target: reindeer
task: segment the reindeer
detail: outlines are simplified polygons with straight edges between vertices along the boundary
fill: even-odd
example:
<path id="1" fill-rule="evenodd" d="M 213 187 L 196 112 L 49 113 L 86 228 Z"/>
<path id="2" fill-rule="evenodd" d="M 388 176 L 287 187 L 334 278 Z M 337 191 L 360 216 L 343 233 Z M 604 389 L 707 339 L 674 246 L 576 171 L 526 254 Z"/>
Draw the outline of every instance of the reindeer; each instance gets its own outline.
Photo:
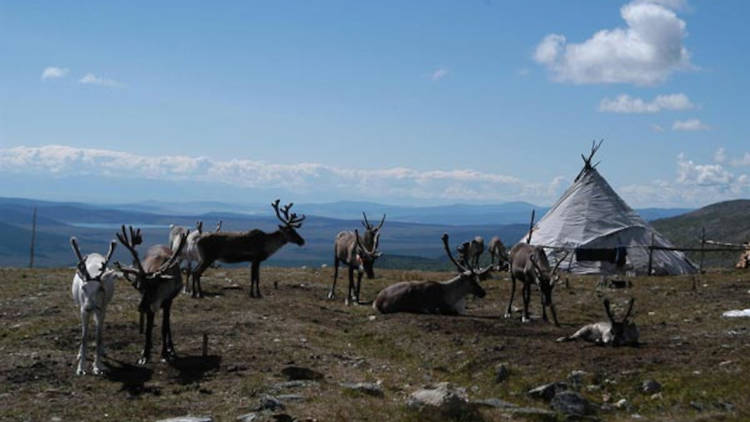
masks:
<path id="1" fill-rule="evenodd" d="M 633 308 L 634 298 L 630 298 L 628 309 L 623 319 L 619 322 L 615 321 L 610 308 L 610 303 L 609 299 L 604 299 L 604 306 L 609 321 L 595 323 L 586 325 L 570 336 L 557 338 L 557 342 L 565 342 L 580 339 L 600 345 L 623 346 L 638 346 L 639 342 L 639 330 L 634 322 L 629 322 L 628 319 Z"/>
<path id="2" fill-rule="evenodd" d="M 450 315 L 460 315 L 465 313 L 465 295 L 472 294 L 480 298 L 485 297 L 485 291 L 478 282 L 490 278 L 491 265 L 484 269 L 479 269 L 459 263 L 451 254 L 447 234 L 443 234 L 441 238 L 447 255 L 456 267 L 458 275 L 445 282 L 428 281 L 400 282 L 383 289 L 377 296 L 373 304 L 373 308 L 382 313 L 410 312 L 415 313 L 430 313 Z"/>
<path id="3" fill-rule="evenodd" d="M 481 236 L 477 236 L 470 241 L 464 243 L 457 247 L 457 252 L 459 257 L 459 261 L 468 266 L 478 267 L 479 260 L 484 251 L 484 240 Z"/>
<path id="4" fill-rule="evenodd" d="M 491 258 L 490 264 L 495 266 L 496 270 L 507 269 L 509 266 L 509 262 L 508 253 L 504 245 L 501 240 L 499 236 L 494 236 L 491 240 L 488 248 Z"/>
<path id="5" fill-rule="evenodd" d="M 334 242 L 334 276 L 332 285 L 328 295 L 328 299 L 335 299 L 335 288 L 338 275 L 339 264 L 343 262 L 348 268 L 349 281 L 347 297 L 344 302 L 348 305 L 353 298 L 356 304 L 360 302 L 360 290 L 363 273 L 367 274 L 368 279 L 374 279 L 373 265 L 375 260 L 382 255 L 378 250 L 380 234 L 386 215 L 384 214 L 378 226 L 371 225 L 367 219 L 366 215 L 363 211 L 363 219 L 362 224 L 365 228 L 364 239 L 360 239 L 357 231 L 343 231 L 338 234 Z M 356 268 L 358 280 L 354 289 L 353 273 Z"/>
<path id="6" fill-rule="evenodd" d="M 259 279 L 259 269 L 260 263 L 268 258 L 288 242 L 303 246 L 305 241 L 297 232 L 306 216 L 298 217 L 296 213 L 288 213 L 293 204 L 289 203 L 280 210 L 279 205 L 280 200 L 278 199 L 271 204 L 275 211 L 277 218 L 283 223 L 276 232 L 268 233 L 255 229 L 245 232 L 220 232 L 205 234 L 201 236 L 197 243 L 200 259 L 199 263 L 193 274 L 193 280 L 196 284 L 199 297 L 203 297 L 200 281 L 201 274 L 216 260 L 227 263 L 251 262 L 251 277 L 250 296 L 260 298 Z"/>
<path id="7" fill-rule="evenodd" d="M 530 321 L 528 309 L 532 284 L 536 284 L 539 288 L 541 296 L 543 321 L 548 321 L 546 313 L 546 305 L 550 308 L 555 325 L 559 326 L 554 305 L 552 301 L 552 291 L 559 278 L 557 271 L 560 265 L 564 260 L 567 253 L 560 259 L 555 267 L 551 270 L 546 254 L 542 248 L 524 243 L 518 243 L 511 249 L 509 261 L 512 285 L 510 299 L 505 315 L 505 319 L 511 317 L 512 305 L 516 284 L 516 279 L 520 279 L 523 283 L 523 290 L 522 294 L 524 305 L 522 317 L 523 322 Z"/>
<path id="8" fill-rule="evenodd" d="M 181 253 L 179 259 L 186 261 L 186 267 L 185 282 L 183 292 L 188 293 L 192 291 L 194 298 L 196 295 L 195 278 L 192 276 L 193 285 L 191 290 L 190 283 L 192 271 L 192 261 L 198 262 L 200 258 L 197 247 L 197 241 L 203 233 L 203 221 L 196 221 L 196 231 L 192 231 L 181 226 L 170 225 L 169 242 L 170 248 L 174 250 L 177 248 L 181 233 L 187 235 L 186 244 Z M 215 232 L 219 232 L 223 221 L 219 220 L 216 227 Z"/>
<path id="9" fill-rule="evenodd" d="M 116 241 L 111 241 L 106 258 L 96 252 L 82 257 L 76 237 L 71 237 L 70 242 L 75 254 L 78 259 L 77 270 L 72 282 L 71 291 L 75 304 L 79 307 L 80 311 L 82 331 L 80 348 L 77 357 L 78 363 L 76 371 L 76 375 L 85 375 L 88 332 L 90 317 L 93 312 L 96 325 L 96 352 L 92 370 L 93 374 L 98 375 L 104 372 L 101 361 L 104 351 L 102 338 L 106 308 L 113 296 L 116 273 L 106 267 L 116 247 Z"/>
<path id="10" fill-rule="evenodd" d="M 366 249 L 360 237 L 357 229 L 353 233 L 348 231 L 340 232 L 337 236 L 334 243 L 334 276 L 332 285 L 328 295 L 328 299 L 335 299 L 335 288 L 338 274 L 339 264 L 343 262 L 348 268 L 349 281 L 347 295 L 345 302 L 348 306 L 352 300 L 355 303 L 360 303 L 360 294 L 361 280 L 365 272 L 369 280 L 374 277 L 373 265 L 375 260 L 383 254 L 377 250 L 379 242 L 379 233 L 375 235 L 373 249 Z M 357 273 L 357 282 L 355 287 L 353 274 L 356 269 Z"/>
<path id="11" fill-rule="evenodd" d="M 170 321 L 170 314 L 172 302 L 179 294 L 182 288 L 182 283 L 179 259 L 180 254 L 186 243 L 186 233 L 180 234 L 177 246 L 174 250 L 165 245 L 156 245 L 150 248 L 146 256 L 145 260 L 141 261 L 135 247 L 143 242 L 139 229 L 133 230 L 131 225 L 127 233 L 124 224 L 121 228 L 121 233 L 117 233 L 117 238 L 130 252 L 133 258 L 133 266 L 123 267 L 118 263 L 114 264 L 140 293 L 141 297 L 138 307 L 140 313 L 146 315 L 145 345 L 137 365 L 146 365 L 150 360 L 152 345 L 152 335 L 155 314 L 162 308 L 162 347 L 161 358 L 166 361 L 171 361 L 177 358 L 173 345 Z"/>

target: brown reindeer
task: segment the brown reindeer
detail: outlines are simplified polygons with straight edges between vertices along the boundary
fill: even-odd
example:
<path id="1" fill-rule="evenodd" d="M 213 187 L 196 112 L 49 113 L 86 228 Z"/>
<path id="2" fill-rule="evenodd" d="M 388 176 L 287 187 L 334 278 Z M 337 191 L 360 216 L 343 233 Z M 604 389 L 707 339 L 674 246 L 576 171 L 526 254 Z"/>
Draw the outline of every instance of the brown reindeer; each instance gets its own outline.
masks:
<path id="1" fill-rule="evenodd" d="M 480 258 L 484 251 L 484 239 L 480 236 L 476 236 L 471 241 L 465 242 L 456 248 L 460 262 L 464 263 L 465 266 L 478 267 Z"/>
<path id="2" fill-rule="evenodd" d="M 284 245 L 289 242 L 302 246 L 306 242 L 297 232 L 306 216 L 298 217 L 296 213 L 289 213 L 292 202 L 279 210 L 279 198 L 271 204 L 275 211 L 277 217 L 283 224 L 275 232 L 267 233 L 257 229 L 250 230 L 246 232 L 220 232 L 208 233 L 201 236 L 197 243 L 200 260 L 193 274 L 193 279 L 196 284 L 198 298 L 203 296 L 200 281 L 201 274 L 214 262 L 219 261 L 227 263 L 251 262 L 251 276 L 250 297 L 261 297 L 259 286 L 259 269 L 260 263 L 268 258 Z"/>
<path id="3" fill-rule="evenodd" d="M 491 258 L 491 265 L 494 265 L 496 270 L 501 270 L 509 268 L 509 260 L 508 253 L 504 245 L 501 240 L 499 236 L 494 236 L 491 240 L 488 248 Z"/>
<path id="4" fill-rule="evenodd" d="M 410 312 L 415 313 L 429 313 L 453 315 L 463 314 L 465 310 L 465 295 L 472 294 L 481 298 L 485 296 L 485 291 L 478 282 L 490 278 L 491 265 L 484 269 L 480 269 L 463 265 L 453 258 L 448 242 L 448 234 L 443 234 L 442 239 L 446 253 L 457 269 L 458 275 L 445 282 L 428 281 L 400 282 L 383 289 L 377 296 L 373 304 L 373 308 L 382 313 Z"/>
<path id="5" fill-rule="evenodd" d="M 524 284 L 522 294 L 524 305 L 522 317 L 523 322 L 530 321 L 528 309 L 532 284 L 536 284 L 540 289 L 543 320 L 547 322 L 546 307 L 549 305 L 555 325 L 559 326 L 554 305 L 552 301 L 552 291 L 558 279 L 557 270 L 567 254 L 559 260 L 554 269 L 550 269 L 550 265 L 543 248 L 523 243 L 518 243 L 510 250 L 510 269 L 512 285 L 509 303 L 505 314 L 505 318 L 511 317 L 512 305 L 517 278 Z"/>
<path id="6" fill-rule="evenodd" d="M 347 305 L 353 300 L 357 305 L 360 301 L 360 290 L 363 273 L 370 279 L 374 279 L 374 271 L 373 266 L 376 259 L 382 255 L 378 250 L 380 234 L 386 215 L 384 214 L 378 226 L 371 225 L 367 219 L 366 215 L 363 211 L 362 224 L 365 228 L 364 239 L 360 238 L 357 230 L 353 231 L 341 231 L 336 237 L 334 243 L 334 276 L 331 288 L 328 295 L 328 299 L 334 299 L 339 266 L 341 262 L 347 265 L 349 279 L 348 292 L 345 301 Z M 353 280 L 353 272 L 357 270 L 357 278 L 356 289 Z"/>
<path id="7" fill-rule="evenodd" d="M 143 242 L 140 231 L 129 227 L 129 236 L 123 224 L 121 233 L 117 233 L 117 238 L 130 252 L 133 258 L 133 266 L 124 268 L 119 263 L 115 263 L 115 267 L 122 272 L 124 277 L 129 280 L 141 294 L 141 298 L 138 308 L 140 313 L 146 315 L 146 323 L 145 344 L 138 365 L 144 365 L 149 362 L 152 346 L 152 333 L 155 315 L 161 308 L 163 317 L 162 324 L 162 359 L 168 361 L 176 358 L 172 338 L 170 322 L 170 314 L 172 301 L 178 295 L 182 288 L 182 282 L 179 264 L 179 256 L 186 243 L 186 233 L 179 235 L 177 247 L 173 250 L 165 245 L 156 245 L 150 248 L 142 263 L 134 247 Z"/>

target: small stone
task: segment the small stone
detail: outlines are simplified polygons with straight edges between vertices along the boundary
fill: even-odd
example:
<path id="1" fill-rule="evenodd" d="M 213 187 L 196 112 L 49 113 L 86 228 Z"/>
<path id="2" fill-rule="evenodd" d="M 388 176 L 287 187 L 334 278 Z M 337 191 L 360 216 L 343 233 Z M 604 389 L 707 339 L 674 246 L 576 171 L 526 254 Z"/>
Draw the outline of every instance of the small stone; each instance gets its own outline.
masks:
<path id="1" fill-rule="evenodd" d="M 255 421 L 259 418 L 258 417 L 256 413 L 246 413 L 248 414 L 241 415 L 236 418 L 237 421 L 242 422 L 251 422 Z"/>
<path id="2" fill-rule="evenodd" d="M 615 403 L 615 407 L 618 409 L 623 409 L 627 408 L 629 404 L 627 400 L 628 399 L 622 398 Z"/>
<path id="3" fill-rule="evenodd" d="M 478 400 L 470 402 L 473 405 L 483 407 L 499 408 L 503 409 L 508 408 L 514 408 L 518 407 L 518 405 L 496 398 L 490 398 L 486 399 Z"/>
<path id="4" fill-rule="evenodd" d="M 288 380 L 319 380 L 324 378 L 323 374 L 308 368 L 293 366 L 288 366 L 283 368 L 281 372 Z"/>
<path id="5" fill-rule="evenodd" d="M 568 384 L 561 382 L 555 382 L 553 383 L 545 384 L 532 389 L 528 391 L 528 395 L 534 398 L 540 398 L 546 400 L 550 400 L 559 392 L 568 390 Z"/>
<path id="6" fill-rule="evenodd" d="M 580 370 L 574 370 L 568 375 L 567 379 L 571 384 L 572 385 L 577 388 L 583 383 L 584 379 L 588 374 L 587 372 Z"/>
<path id="7" fill-rule="evenodd" d="M 704 407 L 703 403 L 696 401 L 690 401 L 690 406 L 694 408 L 696 410 L 700 412 L 704 411 Z"/>
<path id="8" fill-rule="evenodd" d="M 157 422 L 213 422 L 213 417 L 205 417 L 185 416 L 180 417 L 170 418 L 158 420 Z"/>
<path id="9" fill-rule="evenodd" d="M 282 394 L 275 397 L 282 402 L 301 402 L 305 401 L 305 397 L 301 395 L 295 394 Z"/>
<path id="10" fill-rule="evenodd" d="M 376 320 L 376 316 L 374 315 L 370 315 L 368 318 L 369 321 L 373 321 Z"/>
<path id="11" fill-rule="evenodd" d="M 663 396 L 661 392 L 653 394 L 650 397 L 651 400 L 660 400 L 664 397 Z"/>
<path id="12" fill-rule="evenodd" d="M 373 383 L 340 383 L 340 386 L 345 389 L 369 395 L 376 397 L 383 397 L 384 395 L 383 389 L 380 385 Z"/>
<path id="13" fill-rule="evenodd" d="M 509 374 L 509 370 L 505 364 L 501 363 L 496 366 L 495 379 L 495 383 L 500 383 L 504 381 L 508 378 Z"/>
<path id="14" fill-rule="evenodd" d="M 662 388 L 661 384 L 653 380 L 645 380 L 642 385 L 642 392 L 646 394 L 651 394 L 659 392 Z"/>
<path id="15" fill-rule="evenodd" d="M 407 402 L 407 407 L 419 411 L 435 411 L 440 414 L 456 417 L 462 415 L 466 415 L 471 413 L 472 409 L 468 402 L 466 395 L 465 390 L 461 388 L 455 388 L 446 382 L 441 382 L 433 388 L 428 388 L 416 391 L 411 394 Z"/>
<path id="16" fill-rule="evenodd" d="M 551 407 L 556 410 L 567 415 L 582 416 L 593 412 L 594 409 L 592 404 L 579 393 L 572 391 L 562 391 L 555 395 L 550 404 Z"/>
<path id="17" fill-rule="evenodd" d="M 277 398 L 269 395 L 264 395 L 260 400 L 260 405 L 253 410 L 269 410 L 273 411 L 278 409 L 283 410 L 285 407 L 283 403 Z"/>

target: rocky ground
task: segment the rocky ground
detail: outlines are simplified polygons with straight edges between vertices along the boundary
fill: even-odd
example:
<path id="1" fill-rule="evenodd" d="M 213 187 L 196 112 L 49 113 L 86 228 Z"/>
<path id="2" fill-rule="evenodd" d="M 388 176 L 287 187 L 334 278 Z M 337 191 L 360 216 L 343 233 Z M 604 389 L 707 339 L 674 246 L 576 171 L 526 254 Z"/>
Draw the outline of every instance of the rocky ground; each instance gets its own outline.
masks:
<path id="1" fill-rule="evenodd" d="M 325 300 L 332 269 L 295 269 L 261 268 L 262 299 L 248 298 L 248 269 L 211 269 L 204 277 L 205 299 L 177 298 L 172 311 L 172 330 L 179 359 L 170 364 L 156 361 L 144 367 L 135 366 L 143 340 L 138 333 L 137 293 L 127 282 L 120 282 L 108 311 L 105 335 L 107 375 L 74 376 L 80 325 L 70 294 L 72 269 L 0 269 L 0 354 L 0 419 L 25 421 L 154 420 L 190 415 L 222 421 L 299 420 L 338 421 L 361 420 L 563 420 L 567 418 L 611 420 L 747 420 L 750 416 L 750 318 L 720 318 L 724 310 L 750 308 L 750 273 L 715 272 L 699 277 L 636 278 L 629 289 L 595 289 L 597 278 L 574 277 L 555 292 L 561 328 L 536 320 L 522 325 L 519 313 L 511 319 L 502 318 L 510 290 L 504 273 L 485 283 L 487 297 L 469 300 L 467 317 L 401 314 L 379 315 L 369 306 L 346 307 L 343 303 L 344 283 L 339 283 L 339 300 Z M 620 313 L 629 297 L 635 297 L 635 320 L 640 327 L 642 346 L 615 349 L 574 342 L 557 344 L 554 339 L 572 333 L 583 324 L 604 319 L 602 299 L 609 296 Z M 400 280 L 446 280 L 451 274 L 408 271 L 378 271 L 378 279 L 363 281 L 363 300 L 371 300 L 380 288 Z M 532 313 L 539 313 L 539 293 L 532 292 Z M 203 334 L 208 338 L 207 355 L 203 355 Z M 154 344 L 161 344 L 157 327 Z"/>

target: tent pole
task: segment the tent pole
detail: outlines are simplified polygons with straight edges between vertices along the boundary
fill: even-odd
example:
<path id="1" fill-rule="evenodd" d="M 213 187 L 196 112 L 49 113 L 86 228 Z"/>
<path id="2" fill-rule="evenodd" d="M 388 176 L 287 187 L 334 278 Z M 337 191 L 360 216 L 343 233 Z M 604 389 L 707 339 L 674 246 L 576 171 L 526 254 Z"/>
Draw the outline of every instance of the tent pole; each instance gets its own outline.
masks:
<path id="1" fill-rule="evenodd" d="M 651 236 L 651 244 L 649 247 L 649 252 L 648 269 L 648 273 L 649 277 L 652 273 L 653 254 L 654 246 L 654 233 L 652 233 Z"/>
<path id="2" fill-rule="evenodd" d="M 535 209 L 532 209 L 530 225 L 529 226 L 529 230 L 526 242 L 528 244 L 530 244 L 534 224 L 535 214 Z"/>
<path id="3" fill-rule="evenodd" d="M 706 243 L 705 232 L 705 227 L 702 227 L 701 248 L 700 257 L 699 270 L 699 274 L 703 274 L 704 254 L 704 248 Z"/>

